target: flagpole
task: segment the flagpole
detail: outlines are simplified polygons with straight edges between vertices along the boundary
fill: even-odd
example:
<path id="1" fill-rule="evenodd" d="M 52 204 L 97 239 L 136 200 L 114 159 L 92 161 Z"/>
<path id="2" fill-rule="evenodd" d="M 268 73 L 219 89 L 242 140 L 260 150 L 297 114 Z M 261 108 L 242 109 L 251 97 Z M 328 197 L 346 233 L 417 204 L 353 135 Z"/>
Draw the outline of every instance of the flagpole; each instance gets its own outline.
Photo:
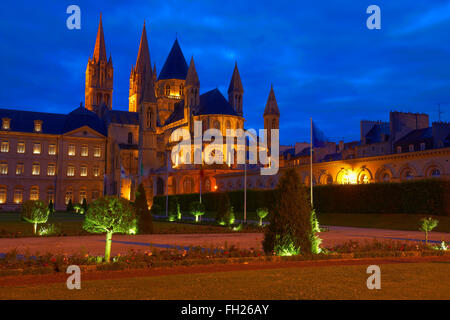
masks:
<path id="1" fill-rule="evenodd" d="M 166 217 L 168 217 L 168 187 L 169 165 L 169 151 L 167 151 L 167 160 L 166 177 Z"/>
<path id="2" fill-rule="evenodd" d="M 310 152 L 310 190 L 311 196 L 310 194 L 311 200 L 311 207 L 313 207 L 313 127 L 312 116 L 310 119 L 311 131 Z"/>
<path id="3" fill-rule="evenodd" d="M 247 175 L 246 162 L 246 158 L 245 156 L 244 169 L 244 223 L 246 223 L 247 214 L 246 205 L 246 200 L 247 182 Z"/>

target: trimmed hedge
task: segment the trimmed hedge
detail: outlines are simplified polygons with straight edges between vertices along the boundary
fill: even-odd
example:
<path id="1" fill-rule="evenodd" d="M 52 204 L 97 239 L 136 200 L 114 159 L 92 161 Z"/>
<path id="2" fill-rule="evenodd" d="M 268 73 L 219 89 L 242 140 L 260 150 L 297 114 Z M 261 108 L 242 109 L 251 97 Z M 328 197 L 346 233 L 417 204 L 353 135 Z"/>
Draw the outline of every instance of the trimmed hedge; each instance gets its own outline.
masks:
<path id="1" fill-rule="evenodd" d="M 450 215 L 450 181 L 435 179 L 424 179 L 397 183 L 378 183 L 359 185 L 323 185 L 314 187 L 314 199 L 316 211 L 322 213 L 409 213 L 413 214 Z M 271 208 L 275 198 L 275 190 L 247 190 L 247 211 L 252 212 L 261 207 Z M 202 193 L 202 201 L 207 211 L 217 211 L 219 192 Z M 242 212 L 244 200 L 243 190 L 227 192 L 235 212 Z M 189 212 L 190 204 L 199 199 L 199 194 L 181 194 L 177 195 L 182 212 Z M 165 209 L 165 196 L 155 196 L 153 202 Z"/>

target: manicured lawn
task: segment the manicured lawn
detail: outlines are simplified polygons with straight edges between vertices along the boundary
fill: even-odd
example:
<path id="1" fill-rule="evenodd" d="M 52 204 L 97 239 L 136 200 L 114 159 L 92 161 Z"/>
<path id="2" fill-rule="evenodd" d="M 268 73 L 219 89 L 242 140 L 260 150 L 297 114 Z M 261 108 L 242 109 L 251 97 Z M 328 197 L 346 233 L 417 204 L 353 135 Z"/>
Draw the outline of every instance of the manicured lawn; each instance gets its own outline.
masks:
<path id="1" fill-rule="evenodd" d="M 221 233 L 236 232 L 226 227 L 213 225 L 206 225 L 190 223 L 182 223 L 159 221 L 154 221 L 154 233 L 159 234 L 180 234 L 209 233 Z M 20 220 L 20 213 L 0 213 L 0 237 L 27 236 L 34 236 L 33 231 L 33 224 Z M 82 228 L 84 218 L 80 215 L 62 212 L 57 212 L 49 217 L 48 224 L 53 224 L 61 230 L 61 234 L 66 236 L 85 235 L 91 235 Z M 259 231 L 254 228 L 251 230 L 245 230 L 246 232 Z M 41 225 L 37 225 L 39 230 Z"/>
<path id="2" fill-rule="evenodd" d="M 408 214 L 318 214 L 318 218 L 321 225 L 336 226 L 359 227 L 372 228 L 391 229 L 402 230 L 419 231 L 420 219 L 428 215 Z M 441 232 L 450 232 L 450 217 L 446 216 L 434 216 L 434 218 L 439 220 L 439 225 L 432 231 Z"/>
<path id="3" fill-rule="evenodd" d="M 365 265 L 316 267 L 291 268 L 192 274 L 184 274 L 164 276 L 103 280 L 81 281 L 81 290 L 68 290 L 65 283 L 27 286 L 0 286 L 0 299 L 190 299 L 334 299 L 450 299 L 450 263 L 405 263 L 381 265 L 381 290 L 369 290 L 366 286 L 367 275 Z"/>

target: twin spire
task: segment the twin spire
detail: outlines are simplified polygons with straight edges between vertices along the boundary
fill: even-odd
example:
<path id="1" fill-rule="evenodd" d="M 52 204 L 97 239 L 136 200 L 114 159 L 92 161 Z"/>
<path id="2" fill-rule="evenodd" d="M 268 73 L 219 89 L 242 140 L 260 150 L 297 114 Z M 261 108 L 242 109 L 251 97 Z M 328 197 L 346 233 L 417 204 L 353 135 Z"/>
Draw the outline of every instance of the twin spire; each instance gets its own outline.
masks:
<path id="1" fill-rule="evenodd" d="M 138 54 L 136 62 L 135 71 L 139 73 L 149 72 L 152 73 L 151 62 L 147 37 L 145 25 L 145 20 L 144 23 L 140 42 Z"/>
<path id="2" fill-rule="evenodd" d="M 185 82 L 185 87 L 191 86 L 194 87 L 198 87 L 200 86 L 200 82 L 197 74 L 193 57 L 191 57 L 190 63 Z"/>

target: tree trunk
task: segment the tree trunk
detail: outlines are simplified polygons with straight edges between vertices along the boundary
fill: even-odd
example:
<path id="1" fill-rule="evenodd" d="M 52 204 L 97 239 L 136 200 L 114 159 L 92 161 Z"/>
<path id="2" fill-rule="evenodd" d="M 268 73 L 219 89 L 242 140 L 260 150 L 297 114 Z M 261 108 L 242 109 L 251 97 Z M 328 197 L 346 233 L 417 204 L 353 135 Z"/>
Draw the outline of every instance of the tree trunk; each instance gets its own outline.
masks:
<path id="1" fill-rule="evenodd" d="M 111 246 L 112 232 L 107 232 L 106 237 L 105 255 L 105 261 L 109 263 L 110 261 Z"/>
<path id="2" fill-rule="evenodd" d="M 427 246 L 428 244 L 428 233 L 429 232 L 425 231 L 425 242 Z"/>
<path id="3" fill-rule="evenodd" d="M 34 233 L 36 236 L 37 232 L 37 223 L 34 223 Z"/>
<path id="4" fill-rule="evenodd" d="M 259 225 L 262 226 L 262 220 L 264 219 L 260 218 L 260 222 Z"/>

